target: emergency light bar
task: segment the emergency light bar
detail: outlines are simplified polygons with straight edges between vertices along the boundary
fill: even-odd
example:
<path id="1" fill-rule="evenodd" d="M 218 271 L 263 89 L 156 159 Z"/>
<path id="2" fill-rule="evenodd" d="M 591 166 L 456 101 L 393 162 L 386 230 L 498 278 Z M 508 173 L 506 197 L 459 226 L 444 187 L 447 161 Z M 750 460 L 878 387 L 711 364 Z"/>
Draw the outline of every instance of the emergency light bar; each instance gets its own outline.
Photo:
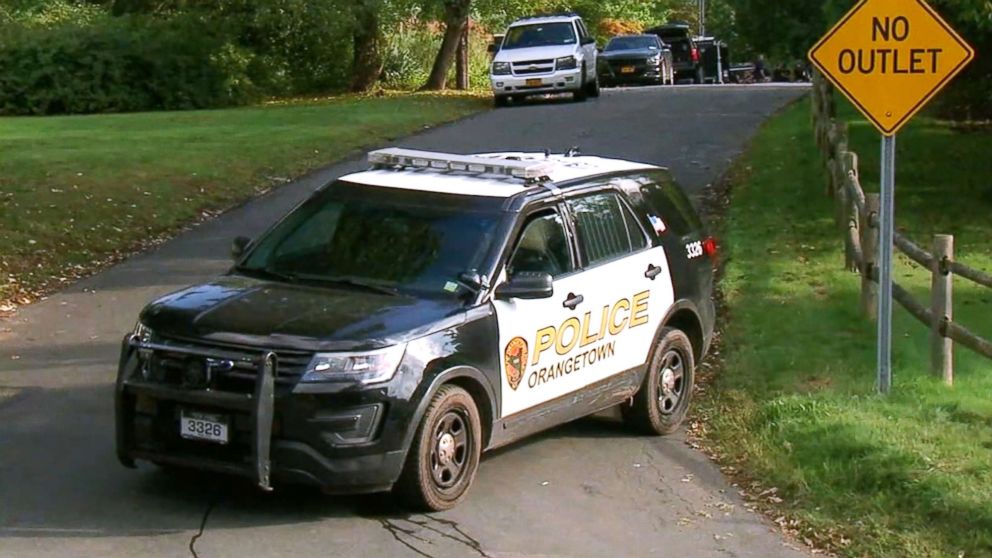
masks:
<path id="1" fill-rule="evenodd" d="M 457 155 L 444 153 L 396 148 L 390 148 L 369 152 L 368 157 L 369 163 L 376 166 L 426 168 L 450 171 L 460 171 L 481 174 L 501 175 L 530 180 L 534 180 L 547 177 L 553 168 L 552 164 L 548 162 L 514 160 L 486 157 Z"/>

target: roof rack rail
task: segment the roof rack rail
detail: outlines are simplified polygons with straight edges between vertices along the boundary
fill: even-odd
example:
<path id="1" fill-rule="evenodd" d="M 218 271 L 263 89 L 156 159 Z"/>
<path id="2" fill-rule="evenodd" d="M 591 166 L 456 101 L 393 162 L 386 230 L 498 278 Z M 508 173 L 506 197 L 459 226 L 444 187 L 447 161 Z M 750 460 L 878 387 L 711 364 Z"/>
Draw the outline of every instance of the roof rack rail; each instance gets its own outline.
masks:
<path id="1" fill-rule="evenodd" d="M 540 12 L 517 19 L 516 21 L 521 21 L 531 19 L 542 18 L 565 17 L 579 17 L 578 13 L 574 11 L 549 11 L 547 12 Z"/>
<path id="2" fill-rule="evenodd" d="M 369 163 L 380 168 L 399 167 L 426 168 L 444 171 L 458 171 L 479 174 L 500 175 L 532 181 L 546 179 L 552 170 L 550 162 L 515 160 L 490 157 L 468 156 L 426 151 L 394 148 L 371 151 L 368 155 Z"/>

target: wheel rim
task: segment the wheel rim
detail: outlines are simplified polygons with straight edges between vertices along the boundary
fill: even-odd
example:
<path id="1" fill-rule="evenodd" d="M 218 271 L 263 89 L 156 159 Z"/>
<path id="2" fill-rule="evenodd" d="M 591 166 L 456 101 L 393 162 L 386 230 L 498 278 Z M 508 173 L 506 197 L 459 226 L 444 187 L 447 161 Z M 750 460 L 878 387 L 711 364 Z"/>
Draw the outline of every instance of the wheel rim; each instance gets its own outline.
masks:
<path id="1" fill-rule="evenodd" d="M 468 422 L 464 412 L 457 410 L 451 410 L 444 414 L 438 422 L 433 433 L 431 448 L 430 462 L 432 478 L 436 486 L 442 489 L 447 489 L 453 487 L 461 481 L 467 472 L 472 441 L 468 433 Z"/>
<path id="2" fill-rule="evenodd" d="M 662 414 L 669 415 L 675 412 L 683 398 L 685 390 L 685 366 L 683 357 L 678 351 L 673 349 L 663 355 L 658 373 L 658 380 L 657 401 Z"/>

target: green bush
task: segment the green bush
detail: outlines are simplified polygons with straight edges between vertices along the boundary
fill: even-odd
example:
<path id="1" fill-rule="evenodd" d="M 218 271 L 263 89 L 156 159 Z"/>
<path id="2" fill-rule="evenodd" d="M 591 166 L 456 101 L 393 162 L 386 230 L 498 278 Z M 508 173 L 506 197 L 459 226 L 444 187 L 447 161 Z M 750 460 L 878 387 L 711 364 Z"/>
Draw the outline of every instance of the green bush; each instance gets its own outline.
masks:
<path id="1" fill-rule="evenodd" d="M 432 29 L 418 21 L 413 20 L 398 25 L 387 34 L 384 49 L 384 67 L 381 82 L 386 88 L 397 89 L 413 89 L 421 86 L 425 83 L 442 39 L 440 32 Z"/>
<path id="2" fill-rule="evenodd" d="M 4 46 L 0 51 L 0 114 L 40 114 L 114 112 L 159 109 L 192 109 L 245 103 L 259 94 L 248 73 L 252 60 L 247 51 L 231 44 L 214 26 L 192 17 L 180 17 L 164 20 L 124 17 L 102 19 L 91 25 L 68 24 L 50 28 L 23 28 L 7 31 L 4 36 Z"/>
<path id="3" fill-rule="evenodd" d="M 436 25 L 416 20 L 412 20 L 398 25 L 387 34 L 384 49 L 384 67 L 381 83 L 384 87 L 392 89 L 415 89 L 420 87 L 426 82 L 442 40 L 441 31 Z M 487 50 L 492 37 L 480 30 L 475 30 L 470 35 L 469 52 L 470 88 L 485 89 L 489 87 L 489 68 L 491 57 Z M 449 77 L 449 83 L 454 83 L 454 66 Z"/>

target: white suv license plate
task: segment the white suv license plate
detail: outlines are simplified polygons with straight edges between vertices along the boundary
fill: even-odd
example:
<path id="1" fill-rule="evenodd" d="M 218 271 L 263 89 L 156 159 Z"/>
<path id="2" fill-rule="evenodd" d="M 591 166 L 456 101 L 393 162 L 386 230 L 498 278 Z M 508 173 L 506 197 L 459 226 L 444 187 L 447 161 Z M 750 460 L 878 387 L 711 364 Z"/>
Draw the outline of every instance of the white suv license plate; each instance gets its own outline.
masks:
<path id="1" fill-rule="evenodd" d="M 180 421 L 180 435 L 184 438 L 188 439 L 205 441 L 222 444 L 228 444 L 228 420 L 226 416 L 182 410 Z"/>

